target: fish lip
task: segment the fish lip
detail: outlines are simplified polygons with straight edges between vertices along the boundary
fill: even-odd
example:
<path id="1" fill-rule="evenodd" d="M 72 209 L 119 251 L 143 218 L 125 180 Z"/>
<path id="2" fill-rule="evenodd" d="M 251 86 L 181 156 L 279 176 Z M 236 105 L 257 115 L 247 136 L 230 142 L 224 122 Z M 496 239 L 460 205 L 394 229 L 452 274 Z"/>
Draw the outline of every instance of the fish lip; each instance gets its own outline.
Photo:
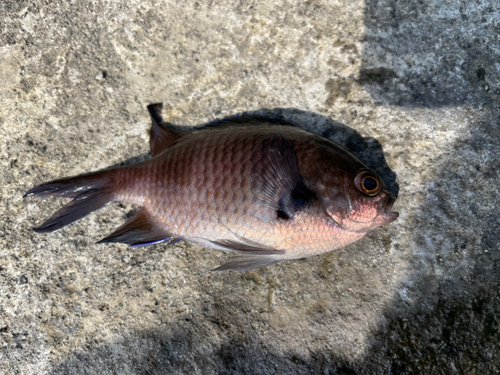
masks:
<path id="1" fill-rule="evenodd" d="M 393 222 L 394 221 L 399 217 L 399 213 L 397 212 L 392 211 L 384 215 L 384 217 L 387 221 L 387 223 Z"/>
<path id="2" fill-rule="evenodd" d="M 399 213 L 391 210 L 396 200 L 396 199 L 389 195 L 389 197 L 386 201 L 384 205 L 384 213 L 383 215 L 386 220 L 387 218 L 387 222 L 389 223 L 396 220 L 399 216 Z"/>

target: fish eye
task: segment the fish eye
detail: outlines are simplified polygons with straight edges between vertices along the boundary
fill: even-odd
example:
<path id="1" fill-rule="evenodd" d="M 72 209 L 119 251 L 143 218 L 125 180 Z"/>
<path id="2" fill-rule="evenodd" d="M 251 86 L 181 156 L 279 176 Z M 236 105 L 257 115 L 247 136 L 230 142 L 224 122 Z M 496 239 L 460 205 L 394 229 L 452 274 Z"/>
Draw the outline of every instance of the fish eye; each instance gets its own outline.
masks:
<path id="1" fill-rule="evenodd" d="M 367 171 L 363 171 L 356 176 L 355 180 L 355 184 L 358 189 L 363 193 L 369 196 L 373 196 L 377 195 L 380 191 L 382 185 L 378 177 L 374 173 Z"/>

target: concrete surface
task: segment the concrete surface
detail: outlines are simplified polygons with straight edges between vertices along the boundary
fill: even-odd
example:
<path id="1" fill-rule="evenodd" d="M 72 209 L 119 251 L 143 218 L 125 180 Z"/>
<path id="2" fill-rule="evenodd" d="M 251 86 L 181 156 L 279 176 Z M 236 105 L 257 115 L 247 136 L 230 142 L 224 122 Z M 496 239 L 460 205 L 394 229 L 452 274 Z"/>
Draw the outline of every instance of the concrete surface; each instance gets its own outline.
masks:
<path id="1" fill-rule="evenodd" d="M 497 1 L 390 0 L 376 1 L 137 1 L 1 1 L 0 7 L 0 374 L 494 374 L 500 372 L 500 243 L 499 157 L 500 153 L 500 7 Z M 223 263 L 226 254 L 182 243 L 131 249 L 121 245 L 93 244 L 125 221 L 135 207 L 114 204 L 65 229 L 47 236 L 29 231 L 64 203 L 54 199 L 21 199 L 23 193 L 37 183 L 147 158 L 149 121 L 145 105 L 162 101 L 168 120 L 190 126 L 235 113 L 269 109 L 317 133 L 339 141 L 380 172 L 398 198 L 395 206 L 401 218 L 341 251 L 304 260 L 286 262 L 253 272 L 214 274 L 205 272 Z"/>

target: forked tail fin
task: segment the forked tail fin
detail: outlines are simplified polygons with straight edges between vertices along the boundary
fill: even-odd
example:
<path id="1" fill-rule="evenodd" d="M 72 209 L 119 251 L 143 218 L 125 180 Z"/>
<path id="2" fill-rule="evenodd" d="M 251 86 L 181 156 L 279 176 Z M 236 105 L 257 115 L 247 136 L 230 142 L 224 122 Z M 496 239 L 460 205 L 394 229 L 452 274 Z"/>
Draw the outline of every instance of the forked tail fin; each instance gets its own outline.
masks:
<path id="1" fill-rule="evenodd" d="M 99 209 L 109 203 L 114 199 L 113 184 L 113 179 L 115 170 L 109 170 L 105 171 L 97 172 L 57 180 L 40 185 L 28 191 L 22 198 L 31 196 L 48 197 L 58 197 L 73 198 L 73 200 L 57 212 L 40 226 L 32 229 L 39 233 L 45 233 L 55 231 L 76 221 L 83 218 L 92 212 Z"/>

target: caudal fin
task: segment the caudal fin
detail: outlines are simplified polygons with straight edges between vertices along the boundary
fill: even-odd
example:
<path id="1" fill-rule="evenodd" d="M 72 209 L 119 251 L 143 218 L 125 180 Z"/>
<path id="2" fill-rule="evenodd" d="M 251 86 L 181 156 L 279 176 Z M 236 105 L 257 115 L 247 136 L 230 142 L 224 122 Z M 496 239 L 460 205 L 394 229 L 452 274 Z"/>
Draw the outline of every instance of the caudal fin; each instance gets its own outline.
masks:
<path id="1" fill-rule="evenodd" d="M 40 226 L 32 229 L 39 233 L 45 233 L 55 231 L 76 221 L 83 218 L 92 212 L 106 205 L 114 199 L 113 188 L 113 170 L 109 170 L 72 177 L 57 180 L 40 185 L 28 191 L 22 198 L 31 196 L 50 197 L 57 197 L 74 198 L 71 202 L 58 211 L 49 219 Z"/>

